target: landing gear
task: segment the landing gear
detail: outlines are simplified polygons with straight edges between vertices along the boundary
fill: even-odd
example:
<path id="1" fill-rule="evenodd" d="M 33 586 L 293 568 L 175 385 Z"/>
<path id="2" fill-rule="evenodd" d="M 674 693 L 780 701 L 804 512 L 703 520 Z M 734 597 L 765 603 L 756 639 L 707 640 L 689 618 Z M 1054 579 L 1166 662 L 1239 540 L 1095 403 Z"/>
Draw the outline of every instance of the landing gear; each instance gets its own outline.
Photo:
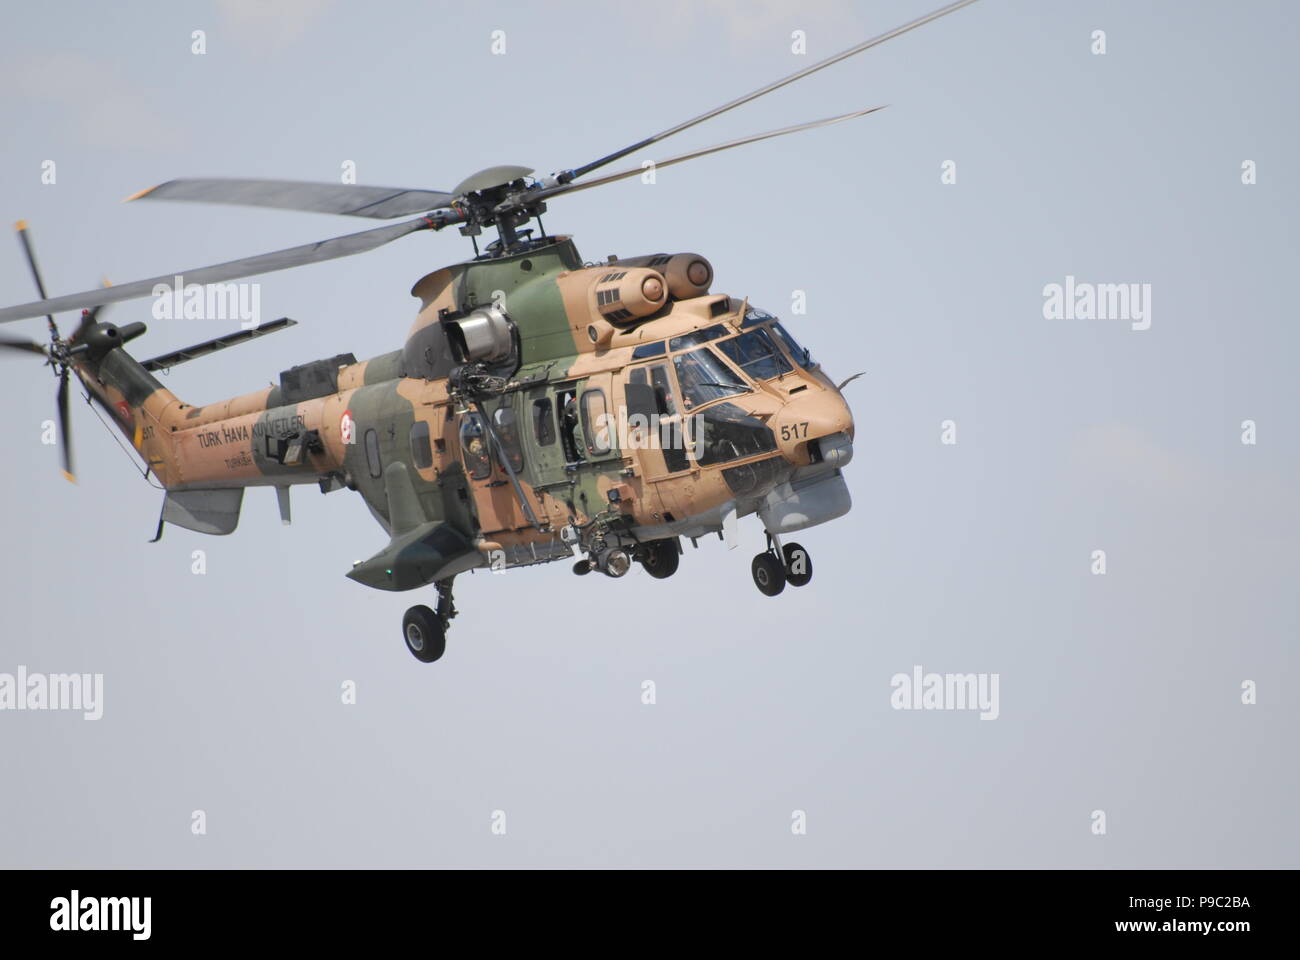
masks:
<path id="1" fill-rule="evenodd" d="M 445 651 L 445 625 L 437 617 L 434 611 L 425 605 L 417 605 L 408 609 L 403 619 L 403 633 L 408 650 L 421 662 L 433 662 L 440 658 Z"/>
<path id="2" fill-rule="evenodd" d="M 437 661 L 445 651 L 447 625 L 457 614 L 452 597 L 452 579 L 435 582 L 439 597 L 436 611 L 424 605 L 416 605 L 407 610 L 403 619 L 403 637 L 409 651 L 419 660 L 426 663 Z"/>
<path id="3" fill-rule="evenodd" d="M 754 582 L 760 591 L 767 596 L 776 596 L 782 592 L 786 584 L 786 575 L 784 566 L 772 552 L 763 552 L 754 557 L 751 568 Z"/>
<path id="4" fill-rule="evenodd" d="M 766 596 L 775 596 L 781 593 L 787 583 L 798 588 L 811 582 L 813 569 L 810 555 L 806 549 L 796 542 L 782 546 L 777 535 L 768 534 L 768 549 L 755 557 L 752 563 L 752 573 L 755 584 Z"/>
<path id="5" fill-rule="evenodd" d="M 789 543 L 782 546 L 782 551 L 787 583 L 797 588 L 808 584 L 812 580 L 813 568 L 811 559 L 807 550 L 797 543 Z"/>
<path id="6" fill-rule="evenodd" d="M 679 564 L 679 549 L 675 538 L 650 541 L 644 543 L 638 559 L 647 573 L 657 579 L 665 579 L 672 576 L 677 571 Z"/>

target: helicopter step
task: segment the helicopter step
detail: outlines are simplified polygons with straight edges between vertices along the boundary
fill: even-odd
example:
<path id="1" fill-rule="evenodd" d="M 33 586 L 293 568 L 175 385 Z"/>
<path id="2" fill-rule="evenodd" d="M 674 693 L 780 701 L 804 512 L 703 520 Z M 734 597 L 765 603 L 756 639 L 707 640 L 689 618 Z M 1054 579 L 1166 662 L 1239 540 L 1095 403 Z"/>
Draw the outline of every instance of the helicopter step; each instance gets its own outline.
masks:
<path id="1" fill-rule="evenodd" d="M 799 543 L 781 544 L 778 536 L 768 533 L 768 550 L 755 556 L 751 565 L 751 572 L 755 584 L 765 596 L 778 596 L 788 584 L 795 587 L 806 586 L 812 579 L 813 568 L 810 553 Z"/>
<path id="2" fill-rule="evenodd" d="M 435 582 L 439 597 L 436 611 L 425 605 L 414 605 L 406 611 L 403 620 L 403 638 L 409 651 L 419 660 L 426 663 L 434 662 L 441 658 L 445 651 L 446 641 L 446 631 L 449 623 L 457 614 L 452 595 L 453 577 Z"/>

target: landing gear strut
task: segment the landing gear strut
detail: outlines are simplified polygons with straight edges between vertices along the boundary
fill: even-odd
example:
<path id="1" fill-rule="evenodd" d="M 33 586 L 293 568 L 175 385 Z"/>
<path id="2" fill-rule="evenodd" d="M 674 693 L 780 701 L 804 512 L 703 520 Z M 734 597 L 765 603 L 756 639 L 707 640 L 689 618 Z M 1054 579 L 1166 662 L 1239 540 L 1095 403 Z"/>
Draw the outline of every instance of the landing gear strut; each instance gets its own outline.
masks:
<path id="1" fill-rule="evenodd" d="M 436 612 L 425 605 L 416 605 L 407 610 L 403 619 L 403 636 L 408 649 L 421 662 L 429 663 L 438 660 L 445 651 L 445 636 L 449 621 L 457 615 L 452 595 L 452 578 L 435 582 L 438 593 L 438 602 Z"/>
<path id="2" fill-rule="evenodd" d="M 808 551 L 799 544 L 792 543 L 782 546 L 776 535 L 768 534 L 768 549 L 753 558 L 751 569 L 754 583 L 765 596 L 775 596 L 781 593 L 787 584 L 796 587 L 807 585 L 812 580 L 812 562 Z"/>

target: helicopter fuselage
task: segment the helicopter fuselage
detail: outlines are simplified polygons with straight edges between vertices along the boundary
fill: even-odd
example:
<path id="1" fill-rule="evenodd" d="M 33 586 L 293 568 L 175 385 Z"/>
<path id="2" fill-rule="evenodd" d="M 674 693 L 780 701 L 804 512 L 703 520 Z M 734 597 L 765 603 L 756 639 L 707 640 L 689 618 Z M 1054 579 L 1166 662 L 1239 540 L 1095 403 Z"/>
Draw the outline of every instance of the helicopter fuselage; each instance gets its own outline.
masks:
<path id="1" fill-rule="evenodd" d="M 478 566 L 500 568 L 559 559 L 583 550 L 599 565 L 612 548 L 726 532 L 737 518 L 758 512 L 768 533 L 778 535 L 836 518 L 850 508 L 841 470 L 852 455 L 853 418 L 837 387 L 773 316 L 733 297 L 707 293 L 712 267 L 695 255 L 645 257 L 585 266 L 568 238 L 554 238 L 513 255 L 459 264 L 425 276 L 412 289 L 423 305 L 403 349 L 358 363 L 349 354 L 286 371 L 279 385 L 198 408 L 179 401 L 120 349 L 90 353 L 76 368 L 90 391 L 108 408 L 167 491 L 163 520 L 212 534 L 234 530 L 245 486 L 276 486 L 287 521 L 287 487 L 303 483 L 356 490 L 391 537 L 389 547 L 348 574 L 371 587 L 395 590 L 414 588 Z"/>

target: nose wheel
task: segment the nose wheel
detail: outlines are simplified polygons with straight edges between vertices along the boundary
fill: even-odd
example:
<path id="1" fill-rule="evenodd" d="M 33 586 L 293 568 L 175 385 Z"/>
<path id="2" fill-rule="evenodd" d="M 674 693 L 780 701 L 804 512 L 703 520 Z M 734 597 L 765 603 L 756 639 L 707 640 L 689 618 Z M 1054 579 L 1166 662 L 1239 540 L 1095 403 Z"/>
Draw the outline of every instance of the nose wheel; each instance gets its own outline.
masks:
<path id="1" fill-rule="evenodd" d="M 778 596 L 787 585 L 798 587 L 807 585 L 812 579 L 812 563 L 810 555 L 802 545 L 793 542 L 782 546 L 774 536 L 768 534 L 768 549 L 754 557 L 751 566 L 752 577 L 757 588 L 766 596 Z"/>
<path id="2" fill-rule="evenodd" d="M 406 611 L 403 620 L 403 638 L 408 649 L 416 659 L 426 663 L 437 661 L 445 652 L 447 627 L 449 622 L 457 613 L 452 598 L 452 581 L 448 580 L 436 582 L 439 597 L 437 609 L 432 609 L 425 605 L 414 605 Z"/>

